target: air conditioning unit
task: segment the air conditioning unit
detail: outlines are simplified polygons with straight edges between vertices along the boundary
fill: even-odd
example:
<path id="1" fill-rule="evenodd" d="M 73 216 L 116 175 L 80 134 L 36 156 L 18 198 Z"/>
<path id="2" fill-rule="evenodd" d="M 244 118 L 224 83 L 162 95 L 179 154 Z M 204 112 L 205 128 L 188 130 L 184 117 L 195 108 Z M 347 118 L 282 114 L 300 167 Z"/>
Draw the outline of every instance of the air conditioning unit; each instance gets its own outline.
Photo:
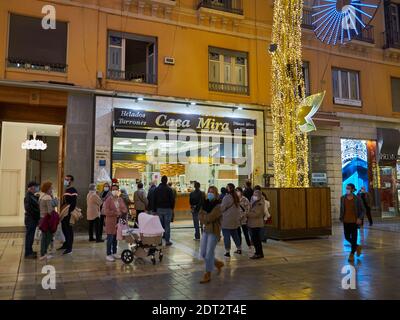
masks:
<path id="1" fill-rule="evenodd" d="M 164 64 L 171 65 L 175 65 L 175 58 L 171 57 L 165 57 L 164 60 Z"/>

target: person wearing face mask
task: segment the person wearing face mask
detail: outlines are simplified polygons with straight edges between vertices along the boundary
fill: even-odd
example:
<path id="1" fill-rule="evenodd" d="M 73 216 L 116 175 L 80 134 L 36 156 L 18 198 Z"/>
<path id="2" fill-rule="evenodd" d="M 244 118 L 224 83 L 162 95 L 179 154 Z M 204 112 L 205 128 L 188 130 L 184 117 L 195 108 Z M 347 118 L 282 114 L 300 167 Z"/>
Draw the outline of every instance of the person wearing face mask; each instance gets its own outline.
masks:
<path id="1" fill-rule="evenodd" d="M 247 214 L 247 224 L 250 231 L 250 235 L 255 249 L 255 254 L 249 259 L 259 259 L 264 257 L 262 246 L 262 239 L 264 223 L 264 210 L 265 206 L 264 199 L 260 190 L 255 190 L 251 199 L 251 206 L 249 211 Z"/>
<path id="2" fill-rule="evenodd" d="M 51 182 L 47 181 L 42 184 L 41 189 L 39 200 L 40 218 L 44 219 L 46 215 L 51 215 L 54 210 L 57 207 L 58 203 L 57 199 L 53 197 L 53 188 Z M 49 254 L 48 255 L 48 250 L 49 246 L 53 239 L 53 233 L 48 229 L 46 230 L 42 230 L 41 239 L 40 260 L 49 259 L 53 257 Z"/>
<path id="3" fill-rule="evenodd" d="M 222 218 L 222 232 L 224 239 L 225 252 L 225 257 L 230 257 L 231 241 L 231 236 L 237 249 L 234 253 L 240 254 L 242 253 L 240 241 L 238 231 L 240 224 L 240 218 L 241 214 L 240 209 L 240 202 L 239 198 L 236 193 L 234 184 L 229 183 L 226 189 L 227 193 L 222 200 L 221 206 Z"/>
<path id="4" fill-rule="evenodd" d="M 363 186 L 360 191 L 358 195 L 361 199 L 363 203 L 365 208 L 365 212 L 367 216 L 369 222 L 369 226 L 373 226 L 373 222 L 371 214 L 371 199 L 369 193 L 367 192 L 365 187 Z M 363 221 L 362 222 L 363 224 Z"/>
<path id="5" fill-rule="evenodd" d="M 362 249 L 361 245 L 358 245 L 358 225 L 360 225 L 364 216 L 364 206 L 361 199 L 354 194 L 356 190 L 354 184 L 350 183 L 346 187 L 346 194 L 341 197 L 340 206 L 340 220 L 343 224 L 344 230 L 344 236 L 347 241 L 351 244 L 351 252 L 348 259 L 350 263 L 354 262 L 354 258 L 355 252 L 359 258 L 361 254 Z"/>
<path id="6" fill-rule="evenodd" d="M 104 204 L 104 210 L 106 218 L 105 223 L 105 227 L 107 236 L 107 240 L 106 253 L 107 253 L 106 260 L 110 262 L 114 262 L 116 258 L 120 258 L 117 254 L 117 230 L 118 218 L 122 215 L 127 214 L 128 210 L 123 200 L 119 195 L 119 188 L 118 184 L 113 184 L 112 187 L 111 196 L 108 197 Z"/>
<path id="7" fill-rule="evenodd" d="M 108 197 L 111 196 L 110 184 L 107 182 L 105 183 L 104 183 L 102 191 L 100 195 L 102 202 L 103 203 L 100 208 L 100 215 L 99 228 L 100 240 L 95 242 L 104 242 L 104 240 L 102 238 L 103 234 L 103 230 L 105 222 L 105 215 L 104 211 L 103 206 Z"/>
<path id="8" fill-rule="evenodd" d="M 100 206 L 102 205 L 102 201 L 96 191 L 96 184 L 89 184 L 89 191 L 87 195 L 87 219 L 89 223 L 89 241 L 93 241 L 100 242 L 101 237 L 100 230 Z M 96 238 L 92 235 L 94 231 Z"/>
<path id="9" fill-rule="evenodd" d="M 36 194 L 39 190 L 39 186 L 35 181 L 28 183 L 27 192 L 24 199 L 25 217 L 25 225 L 26 229 L 25 242 L 25 259 L 36 259 L 37 255 L 33 250 L 34 237 L 37 225 L 40 219 L 39 199 Z"/>
<path id="10" fill-rule="evenodd" d="M 67 215 L 63 218 L 61 222 L 62 228 L 63 233 L 65 237 L 65 241 L 62 247 L 58 248 L 60 250 L 64 249 L 63 255 L 71 254 L 73 245 L 74 235 L 72 226 L 70 222 L 71 218 L 71 213 L 75 210 L 77 203 L 78 191 L 73 187 L 74 177 L 71 175 L 66 175 L 64 179 L 64 185 L 65 191 L 63 197 L 63 202 L 62 206 L 64 207 L 69 206 Z"/>
<path id="11" fill-rule="evenodd" d="M 225 263 L 215 258 L 215 248 L 221 236 L 221 218 L 222 216 L 220 206 L 221 201 L 219 199 L 218 190 L 215 186 L 208 187 L 207 199 L 203 203 L 199 216 L 200 222 L 204 229 L 201 240 L 200 247 L 200 253 L 205 261 L 205 273 L 199 283 L 208 283 L 211 279 L 211 273 L 214 267 L 217 268 L 218 275 Z"/>
<path id="12" fill-rule="evenodd" d="M 242 243 L 242 230 L 247 245 L 250 250 L 252 249 L 247 222 L 247 213 L 249 212 L 250 208 L 250 203 L 246 196 L 245 197 L 244 192 L 241 187 L 237 187 L 236 190 L 235 190 L 239 198 L 240 202 L 239 202 L 241 214 L 241 220 L 240 218 L 241 225 L 238 229 L 239 239 L 240 239 L 240 243 Z"/>

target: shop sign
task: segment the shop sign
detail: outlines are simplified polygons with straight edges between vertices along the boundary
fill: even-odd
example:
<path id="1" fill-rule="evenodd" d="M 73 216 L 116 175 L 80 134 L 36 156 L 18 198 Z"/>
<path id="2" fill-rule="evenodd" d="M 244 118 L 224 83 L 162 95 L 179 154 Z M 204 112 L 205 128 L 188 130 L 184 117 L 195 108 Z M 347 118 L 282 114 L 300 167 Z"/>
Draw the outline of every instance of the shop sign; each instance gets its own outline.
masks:
<path id="1" fill-rule="evenodd" d="M 327 174 L 325 173 L 312 173 L 312 183 L 322 183 L 326 184 L 327 182 Z"/>
<path id="2" fill-rule="evenodd" d="M 152 129 L 156 128 L 163 129 L 175 128 L 179 131 L 185 129 L 191 129 L 195 131 L 210 131 L 224 133 L 224 131 L 234 133 L 235 130 L 254 130 L 254 136 L 256 133 L 256 120 L 251 119 L 237 118 L 219 117 L 191 114 L 183 114 L 163 112 L 154 112 L 142 110 L 137 110 L 118 108 L 114 108 L 114 127 L 117 129 Z"/>
<path id="3" fill-rule="evenodd" d="M 397 161 L 395 160 L 399 158 L 400 136 L 400 132 L 398 129 L 386 128 L 377 128 L 378 139 L 379 153 L 379 160 L 381 163 Z"/>

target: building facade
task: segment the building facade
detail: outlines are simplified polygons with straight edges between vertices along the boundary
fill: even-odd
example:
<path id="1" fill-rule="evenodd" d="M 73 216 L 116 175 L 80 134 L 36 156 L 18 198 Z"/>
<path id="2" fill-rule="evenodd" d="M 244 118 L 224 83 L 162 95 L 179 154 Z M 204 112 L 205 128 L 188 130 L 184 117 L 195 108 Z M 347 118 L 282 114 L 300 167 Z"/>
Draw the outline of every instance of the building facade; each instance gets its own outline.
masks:
<path id="1" fill-rule="evenodd" d="M 242 184 L 246 178 L 263 185 L 274 181 L 266 178 L 273 171 L 270 81 L 271 61 L 268 50 L 271 40 L 273 0 L 139 0 L 123 1 L 99 0 L 49 1 L 28 0 L 0 2 L 0 33 L 7 35 L 0 43 L 0 65 L 1 175 L 0 226 L 23 225 L 22 196 L 27 180 L 53 180 L 59 191 L 62 187 L 62 175 L 67 172 L 74 175 L 83 207 L 88 183 L 103 180 L 105 175 L 117 176 L 129 191 L 133 191 L 137 179 L 148 183 L 167 173 L 182 193 L 182 203 L 194 180 L 200 180 L 203 185 L 231 183 Z M 400 175 L 396 145 L 390 138 L 394 135 L 388 129 L 400 130 L 400 96 L 399 4 L 394 0 L 382 4 L 371 24 L 353 41 L 345 45 L 329 46 L 318 41 L 313 33 L 311 3 L 305 2 L 303 18 L 303 41 L 304 71 L 307 93 L 327 92 L 321 111 L 314 117 L 318 130 L 310 134 L 310 159 L 312 180 L 315 185 L 327 185 L 331 188 L 333 217 L 338 218 L 338 200 L 343 191 L 343 183 L 357 179 L 357 185 L 368 184 L 377 212 L 390 216 L 398 213 L 398 200 L 397 180 Z M 168 137 L 156 150 L 168 147 L 167 158 L 184 152 L 186 157 L 165 163 L 151 163 L 149 153 L 150 145 L 148 133 L 165 125 L 168 120 L 176 125 L 184 123 L 197 134 L 197 139 L 208 137 L 206 161 L 202 155 L 203 145 L 190 146 L 191 134 L 181 139 Z M 53 160 L 49 163 L 50 156 L 20 149 L 19 143 L 35 134 L 53 146 Z M 232 132 L 201 133 L 192 125 L 199 122 L 227 127 Z M 233 129 L 241 131 L 250 129 L 252 137 L 242 137 L 235 143 Z M 240 155 L 246 155 L 249 164 L 239 164 Z M 220 142 L 228 140 L 232 151 Z M 13 161 L 17 154 L 20 163 Z"/>

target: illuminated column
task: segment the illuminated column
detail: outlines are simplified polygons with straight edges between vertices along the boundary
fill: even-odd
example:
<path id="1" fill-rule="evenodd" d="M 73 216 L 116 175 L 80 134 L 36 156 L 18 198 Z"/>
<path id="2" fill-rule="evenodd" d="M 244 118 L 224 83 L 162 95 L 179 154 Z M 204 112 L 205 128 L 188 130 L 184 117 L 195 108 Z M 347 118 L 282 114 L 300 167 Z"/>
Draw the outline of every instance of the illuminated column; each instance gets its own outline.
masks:
<path id="1" fill-rule="evenodd" d="M 274 10 L 271 52 L 272 60 L 272 76 L 271 80 L 272 92 L 272 108 L 274 164 L 274 178 L 276 187 L 305 187 L 309 186 L 308 171 L 308 141 L 307 134 L 302 132 L 299 127 L 298 112 L 299 105 L 305 94 L 304 83 L 302 71 L 301 26 L 303 5 L 302 0 L 274 0 Z"/>

